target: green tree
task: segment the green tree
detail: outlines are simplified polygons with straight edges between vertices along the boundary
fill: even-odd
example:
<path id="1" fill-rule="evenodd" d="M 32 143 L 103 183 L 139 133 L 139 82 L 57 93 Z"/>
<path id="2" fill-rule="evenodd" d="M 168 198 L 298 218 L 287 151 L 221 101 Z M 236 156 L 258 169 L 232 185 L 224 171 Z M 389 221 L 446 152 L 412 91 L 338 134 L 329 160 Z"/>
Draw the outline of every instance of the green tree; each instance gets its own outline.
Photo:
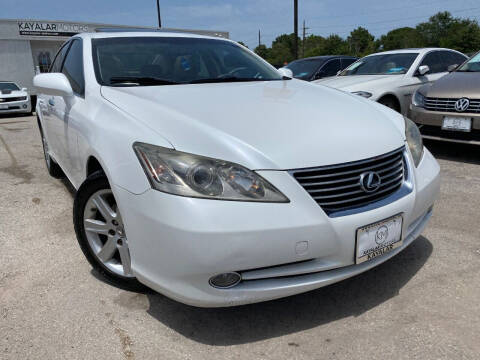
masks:
<path id="1" fill-rule="evenodd" d="M 346 41 L 339 36 L 335 34 L 332 34 L 325 39 L 324 46 L 322 50 L 322 55 L 344 55 L 348 53 L 348 45 Z"/>
<path id="2" fill-rule="evenodd" d="M 370 34 L 368 30 L 362 27 L 358 27 L 358 28 L 352 31 L 347 39 L 347 42 L 349 46 L 349 53 L 356 56 L 362 56 L 372 52 L 375 50 L 374 36 Z"/>
<path id="3" fill-rule="evenodd" d="M 270 48 L 267 48 L 267 46 L 263 44 L 257 46 L 254 50 L 255 53 L 264 59 L 268 61 L 268 60 L 270 53 Z"/>
<path id="4" fill-rule="evenodd" d="M 270 53 L 267 59 L 270 63 L 276 66 L 282 66 L 286 63 L 290 62 L 294 60 L 294 44 L 295 34 L 283 34 L 279 36 L 273 41 Z M 297 42 L 300 43 L 300 41 Z"/>
<path id="5" fill-rule="evenodd" d="M 237 43 L 247 48 L 249 47 L 244 43 L 245 42 L 240 41 L 237 42 Z"/>
<path id="6" fill-rule="evenodd" d="M 301 46 L 303 51 L 304 48 L 303 58 L 304 57 L 308 57 L 322 55 L 323 48 L 325 44 L 325 40 L 326 39 L 321 36 L 313 35 L 311 35 L 306 37 L 304 43 L 303 40 Z"/>
<path id="7" fill-rule="evenodd" d="M 420 35 L 417 29 L 412 28 L 408 27 L 403 27 L 391 31 L 386 34 L 381 36 L 378 46 L 382 46 L 382 50 L 390 50 L 407 48 L 424 47 L 423 39 Z"/>
<path id="8" fill-rule="evenodd" d="M 417 25 L 416 29 L 420 35 L 423 39 L 425 46 L 434 47 L 440 46 L 440 39 L 449 37 L 450 28 L 456 21 L 448 11 L 440 12 L 430 17 L 428 22 L 424 22 Z"/>
<path id="9" fill-rule="evenodd" d="M 480 27 L 476 21 L 467 19 L 463 20 L 458 19 L 450 25 L 448 35 L 445 37 L 440 39 L 439 44 L 442 47 L 450 48 L 469 54 L 478 51 L 480 48 Z"/>

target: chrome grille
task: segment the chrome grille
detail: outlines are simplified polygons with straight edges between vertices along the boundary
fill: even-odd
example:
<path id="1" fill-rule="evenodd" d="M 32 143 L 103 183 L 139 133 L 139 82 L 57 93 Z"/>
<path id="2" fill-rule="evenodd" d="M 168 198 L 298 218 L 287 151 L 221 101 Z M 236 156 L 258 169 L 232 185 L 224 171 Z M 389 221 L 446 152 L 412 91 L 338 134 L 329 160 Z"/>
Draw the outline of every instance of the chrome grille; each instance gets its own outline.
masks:
<path id="1" fill-rule="evenodd" d="M 383 155 L 359 161 L 315 168 L 298 169 L 289 171 L 300 184 L 322 208 L 329 215 L 343 211 L 362 207 L 381 200 L 394 193 L 401 188 L 407 175 L 407 169 L 404 154 L 404 147 L 398 149 Z M 360 175 L 369 171 L 374 171 L 380 176 L 381 182 L 380 186 L 376 191 L 368 193 L 363 190 L 360 184 Z"/>
<path id="2" fill-rule="evenodd" d="M 0 98 L 0 103 L 5 103 L 9 102 L 22 101 L 27 100 L 27 97 L 25 96 L 21 96 L 23 97 L 14 97 Z"/>
<path id="3" fill-rule="evenodd" d="M 425 109 L 432 111 L 456 112 L 455 108 L 455 104 L 460 98 L 441 98 L 425 97 Z M 476 113 L 480 113 L 480 100 L 469 99 L 470 103 L 469 108 L 465 112 Z"/>

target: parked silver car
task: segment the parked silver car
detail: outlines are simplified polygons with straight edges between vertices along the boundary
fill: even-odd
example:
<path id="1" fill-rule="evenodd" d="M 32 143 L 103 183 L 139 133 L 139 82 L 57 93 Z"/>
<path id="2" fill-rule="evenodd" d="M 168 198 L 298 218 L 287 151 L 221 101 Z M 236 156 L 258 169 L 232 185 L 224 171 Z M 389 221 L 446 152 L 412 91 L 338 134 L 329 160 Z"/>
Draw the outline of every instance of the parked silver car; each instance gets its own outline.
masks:
<path id="1" fill-rule="evenodd" d="M 446 138 L 453 140 L 480 144 L 480 52 L 458 68 L 436 82 L 422 87 L 415 92 L 410 109 L 410 118 L 419 125 L 421 132 L 425 137 Z"/>

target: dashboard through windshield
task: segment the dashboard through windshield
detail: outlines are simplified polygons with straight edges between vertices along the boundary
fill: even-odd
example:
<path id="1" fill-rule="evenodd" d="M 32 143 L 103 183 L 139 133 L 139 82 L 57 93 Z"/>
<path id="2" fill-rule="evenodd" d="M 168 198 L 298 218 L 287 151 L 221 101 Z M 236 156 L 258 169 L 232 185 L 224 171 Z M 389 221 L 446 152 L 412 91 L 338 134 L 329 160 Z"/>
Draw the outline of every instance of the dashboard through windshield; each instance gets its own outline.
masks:
<path id="1" fill-rule="evenodd" d="M 417 53 L 399 53 L 397 54 L 389 54 L 368 56 L 361 59 L 351 65 L 340 74 L 340 76 L 359 75 L 399 75 L 407 73 L 408 71 L 419 54 Z"/>
<path id="2" fill-rule="evenodd" d="M 282 76 L 273 68 L 242 47 L 229 41 L 210 39 L 175 37 L 121 37 L 119 38 L 105 38 L 92 40 L 93 59 L 97 80 L 101 85 L 114 86 L 141 86 L 244 81 L 261 81 L 282 80 Z"/>

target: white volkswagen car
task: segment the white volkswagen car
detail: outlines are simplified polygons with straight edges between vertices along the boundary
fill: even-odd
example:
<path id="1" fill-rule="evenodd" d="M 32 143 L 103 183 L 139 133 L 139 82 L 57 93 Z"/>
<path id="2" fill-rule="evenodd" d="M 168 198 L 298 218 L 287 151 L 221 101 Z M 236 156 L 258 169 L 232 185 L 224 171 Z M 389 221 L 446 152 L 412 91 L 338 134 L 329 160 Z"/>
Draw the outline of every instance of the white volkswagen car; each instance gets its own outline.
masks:
<path id="1" fill-rule="evenodd" d="M 364 57 L 351 65 L 337 76 L 323 80 L 314 81 L 317 83 L 349 92 L 380 103 L 405 115 L 407 114 L 413 93 L 421 86 L 435 81 L 448 73 L 448 71 L 462 64 L 468 58 L 463 54 L 455 50 L 440 48 L 425 48 L 421 49 L 409 49 L 389 51 L 378 53 Z"/>
<path id="2" fill-rule="evenodd" d="M 21 113 L 26 113 L 30 114 L 32 111 L 31 100 L 26 88 L 21 89 L 16 83 L 9 81 L 0 81 L 0 114 Z"/>
<path id="3" fill-rule="evenodd" d="M 207 307 L 239 305 L 283 297 L 318 288 L 364 272 L 397 254 L 418 237 L 428 222 L 439 187 L 439 165 L 422 143 L 420 134 L 414 123 L 385 107 L 357 96 L 286 77 L 253 53 L 229 40 L 185 34 L 154 32 L 105 32 L 77 35 L 65 44 L 56 57 L 50 73 L 37 75 L 33 82 L 40 92 L 37 110 L 48 171 L 55 176 L 66 175 L 76 189 L 73 217 L 79 244 L 91 265 L 113 283 L 136 290 L 144 284 L 183 303 Z"/>

